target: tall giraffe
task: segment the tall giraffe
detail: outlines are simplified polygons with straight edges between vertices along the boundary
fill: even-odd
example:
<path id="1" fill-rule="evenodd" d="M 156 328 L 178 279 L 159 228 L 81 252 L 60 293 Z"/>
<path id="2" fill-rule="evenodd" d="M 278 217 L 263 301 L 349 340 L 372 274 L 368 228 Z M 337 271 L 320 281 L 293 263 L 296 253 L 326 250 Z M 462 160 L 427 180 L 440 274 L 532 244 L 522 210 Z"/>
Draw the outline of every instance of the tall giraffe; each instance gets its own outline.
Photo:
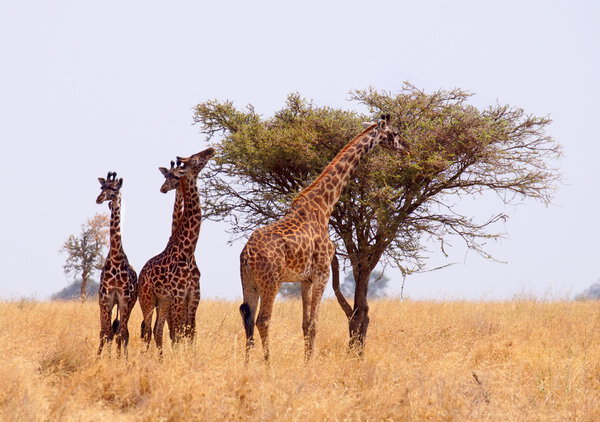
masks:
<path id="1" fill-rule="evenodd" d="M 184 174 L 180 166 L 175 167 L 175 163 L 172 160 L 170 168 L 160 167 L 159 170 L 166 179 L 161 188 L 161 192 L 166 193 L 171 190 L 176 189 L 172 220 L 172 227 L 171 236 L 174 236 L 177 229 L 183 222 L 184 202 L 183 194 L 180 185 L 179 180 Z M 196 262 L 195 255 L 192 254 L 189 262 L 191 274 L 190 287 L 190 296 L 187 304 L 186 319 L 184 327 L 184 336 L 193 342 L 195 335 L 196 313 L 201 296 L 200 289 L 200 283 L 201 273 Z M 172 341 L 174 337 L 174 332 L 172 329 L 172 323 L 167 316 L 167 324 L 169 328 Z"/>
<path id="2" fill-rule="evenodd" d="M 101 187 L 101 192 L 96 201 L 99 205 L 107 200 L 111 211 L 110 228 L 110 248 L 102 271 L 99 292 L 100 320 L 100 342 L 98 353 L 100 355 L 105 344 L 111 341 L 116 334 L 117 349 L 119 355 L 122 343 L 126 355 L 129 336 L 128 325 L 129 318 L 138 296 L 138 286 L 136 272 L 131 266 L 123 249 L 120 229 L 121 213 L 121 195 L 120 190 L 123 184 L 123 178 L 116 180 L 116 172 L 109 172 L 106 179 L 98 177 Z M 115 305 L 117 306 L 117 315 L 111 327 L 111 318 L 112 310 Z M 119 313 L 121 318 L 119 322 Z"/>
<path id="3" fill-rule="evenodd" d="M 303 313 L 302 325 L 305 342 L 305 359 L 309 359 L 313 352 L 320 301 L 329 277 L 331 263 L 335 250 L 329 237 L 328 224 L 330 216 L 337 201 L 352 172 L 366 153 L 379 144 L 407 154 L 408 146 L 400 137 L 398 133 L 389 127 L 390 115 L 382 115 L 378 123 L 371 125 L 348 143 L 326 167 L 316 180 L 297 196 L 284 216 L 280 220 L 258 229 L 253 232 L 240 255 L 240 268 L 244 302 L 240 308 L 247 339 L 246 344 L 246 361 L 249 357 L 249 350 L 254 346 L 253 331 L 256 323 L 262 341 L 265 361 L 269 361 L 269 337 L 268 333 L 274 300 L 282 282 L 301 282 Z M 260 309 L 256 317 L 256 311 L 260 297 Z"/>
<path id="4" fill-rule="evenodd" d="M 163 252 L 149 260 L 142 269 L 140 273 L 140 303 L 144 318 L 142 325 L 142 337 L 148 345 L 151 339 L 152 331 L 151 325 L 153 310 L 157 308 L 157 316 L 154 328 L 155 341 L 158 349 L 162 351 L 162 336 L 165 320 L 169 319 L 171 323 L 172 339 L 176 343 L 185 332 L 188 304 L 191 300 L 192 287 L 191 289 L 192 271 L 190 267 L 190 258 L 194 253 L 199 235 L 201 220 L 201 213 L 197 181 L 198 174 L 214 154 L 214 148 L 210 148 L 186 158 L 177 158 L 184 165 L 176 172 L 184 202 L 183 221 L 176 229 Z M 160 190 L 166 192 L 164 185 Z"/>

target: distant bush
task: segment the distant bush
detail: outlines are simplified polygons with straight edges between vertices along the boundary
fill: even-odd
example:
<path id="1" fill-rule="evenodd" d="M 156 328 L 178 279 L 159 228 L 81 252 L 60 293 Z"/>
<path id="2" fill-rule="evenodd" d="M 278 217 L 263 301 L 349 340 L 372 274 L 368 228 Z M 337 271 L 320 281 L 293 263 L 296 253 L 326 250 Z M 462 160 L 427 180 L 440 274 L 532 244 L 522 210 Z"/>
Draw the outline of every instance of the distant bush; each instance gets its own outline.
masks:
<path id="1" fill-rule="evenodd" d="M 600 298 L 600 279 L 598 282 L 593 284 L 587 289 L 575 297 L 575 299 L 580 301 L 587 300 L 599 300 Z"/>
<path id="2" fill-rule="evenodd" d="M 81 296 L 81 280 L 77 280 L 73 282 L 73 283 L 56 293 L 51 296 L 51 300 L 55 301 L 60 300 L 79 300 Z M 98 293 L 99 285 L 98 283 L 92 280 L 89 280 L 86 287 L 86 298 L 96 298 Z"/>

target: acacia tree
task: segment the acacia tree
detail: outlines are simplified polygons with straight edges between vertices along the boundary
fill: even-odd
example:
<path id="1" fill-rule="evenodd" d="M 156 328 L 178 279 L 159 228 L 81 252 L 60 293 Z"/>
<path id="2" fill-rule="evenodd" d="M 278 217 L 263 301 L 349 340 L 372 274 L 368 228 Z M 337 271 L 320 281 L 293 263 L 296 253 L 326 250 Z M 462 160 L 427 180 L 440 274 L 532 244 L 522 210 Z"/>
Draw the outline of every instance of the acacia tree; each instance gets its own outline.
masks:
<path id="1" fill-rule="evenodd" d="M 297 193 L 314 179 L 341 148 L 361 130 L 361 121 L 374 119 L 382 113 L 392 114 L 391 122 L 410 145 L 410 155 L 404 156 L 379 148 L 369 153 L 353 173 L 330 218 L 330 233 L 338 249 L 332 263 L 333 287 L 340 305 L 348 318 L 350 346 L 362 353 L 369 323 L 368 291 L 370 275 L 378 264 L 398 266 L 404 275 L 427 268 L 425 242 L 436 240 L 442 249 L 452 236 L 462 239 L 468 248 L 492 260 L 484 247 L 485 241 L 501 237 L 494 224 L 508 217 L 502 212 L 480 221 L 453 208 L 460 198 L 490 192 L 497 193 L 500 205 L 532 198 L 548 204 L 560 175 L 549 164 L 561 155 L 561 148 L 545 131 L 550 119 L 528 115 L 521 109 L 499 104 L 481 111 L 467 102 L 471 94 L 459 89 L 438 91 L 428 94 L 406 83 L 396 95 L 371 89 L 353 91 L 350 99 L 368 109 L 368 115 L 335 108 L 319 107 L 295 94 L 289 95 L 285 106 L 271 117 L 262 119 L 250 104 L 246 109 L 238 109 L 229 101 L 212 100 L 196 105 L 194 119 L 209 139 L 222 135 L 213 145 L 219 153 L 203 176 L 206 216 L 216 220 L 229 220 L 233 235 L 242 237 L 259 227 L 281 217 Z M 353 302 L 351 306 L 340 290 L 338 257 L 350 265 L 356 284 Z"/>
<path id="2" fill-rule="evenodd" d="M 74 277 L 81 276 L 81 299 L 84 300 L 86 296 L 86 290 L 87 284 L 94 272 L 102 269 L 104 264 L 104 251 L 108 244 L 108 237 L 110 221 L 108 214 L 97 214 L 82 224 L 79 235 L 70 235 L 64 243 L 60 251 L 67 253 L 66 263 L 63 266 L 65 273 Z"/>

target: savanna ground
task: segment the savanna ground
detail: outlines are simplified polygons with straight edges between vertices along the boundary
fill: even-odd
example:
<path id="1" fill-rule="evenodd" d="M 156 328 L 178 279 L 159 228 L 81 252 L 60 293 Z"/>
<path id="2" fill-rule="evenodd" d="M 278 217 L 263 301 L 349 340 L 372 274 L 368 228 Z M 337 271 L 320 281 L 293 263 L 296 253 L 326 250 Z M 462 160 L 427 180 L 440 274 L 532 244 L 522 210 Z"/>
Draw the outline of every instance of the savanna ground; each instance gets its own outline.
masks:
<path id="1" fill-rule="evenodd" d="M 96 360 L 98 311 L 96 303 L 0 302 L 0 420 L 151 420 L 286 420 L 332 420 L 533 421 L 600 421 L 600 303 L 513 301 L 497 303 L 372 301 L 371 324 L 365 357 L 361 360 L 346 354 L 347 326 L 339 306 L 329 299 L 322 304 L 315 359 L 304 365 L 300 302 L 294 300 L 277 302 L 272 323 L 272 367 L 263 365 L 260 345 L 254 350 L 249 367 L 243 365 L 244 338 L 237 303 L 204 300 L 198 311 L 199 335 L 196 345 L 167 350 L 161 363 L 154 348 L 145 354 L 139 335 L 141 313 L 138 307 L 133 310 L 129 360 L 107 356 Z"/>

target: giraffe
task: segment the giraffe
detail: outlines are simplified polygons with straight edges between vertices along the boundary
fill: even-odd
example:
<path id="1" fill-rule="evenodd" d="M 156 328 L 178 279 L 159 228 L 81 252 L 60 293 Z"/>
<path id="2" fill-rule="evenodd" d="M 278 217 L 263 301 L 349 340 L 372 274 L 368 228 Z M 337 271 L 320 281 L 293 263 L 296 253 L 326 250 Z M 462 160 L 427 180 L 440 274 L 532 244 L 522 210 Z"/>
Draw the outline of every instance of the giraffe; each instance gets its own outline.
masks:
<path id="1" fill-rule="evenodd" d="M 378 144 L 408 154 L 408 145 L 389 125 L 390 115 L 382 115 L 379 121 L 370 125 L 346 145 L 325 168 L 315 181 L 299 193 L 284 216 L 279 220 L 255 230 L 248 240 L 240 255 L 240 266 L 243 300 L 240 310 L 246 334 L 246 363 L 249 358 L 249 352 L 254 344 L 254 324 L 258 328 L 262 343 L 265 362 L 269 362 L 269 326 L 274 300 L 282 282 L 301 282 L 303 313 L 302 325 L 305 343 L 305 360 L 309 360 L 313 352 L 320 301 L 330 274 L 330 266 L 335 250 L 334 246 L 329 237 L 328 222 L 334 207 L 352 172 L 364 155 Z M 259 298 L 260 310 L 256 315 Z"/>
<path id="2" fill-rule="evenodd" d="M 184 327 L 188 318 L 187 314 L 188 304 L 191 300 L 192 289 L 190 284 L 193 272 L 190 267 L 191 256 L 193 256 L 199 235 L 201 220 L 201 212 L 197 182 L 197 176 L 215 152 L 212 147 L 186 158 L 177 158 L 183 165 L 178 168 L 174 175 L 178 180 L 184 202 L 183 219 L 169 240 L 165 249 L 158 255 L 152 258 L 145 264 L 140 273 L 140 304 L 144 318 L 141 329 L 143 338 L 149 346 L 152 334 L 151 326 L 153 310 L 157 308 L 157 315 L 154 329 L 155 343 L 162 354 L 162 335 L 165 321 L 169 318 L 171 325 L 172 341 L 176 343 L 185 331 Z M 163 186 L 160 191 L 166 192 L 167 187 Z"/>
<path id="3" fill-rule="evenodd" d="M 172 227 L 171 236 L 174 236 L 177 229 L 183 221 L 184 203 L 183 194 L 180 188 L 179 178 L 185 175 L 180 166 L 175 167 L 174 161 L 171 161 L 171 165 L 169 169 L 159 166 L 159 170 L 166 179 L 161 188 L 161 192 L 166 193 L 171 190 L 176 189 L 173 213 L 172 218 Z M 196 262 L 195 255 L 192 254 L 189 262 L 191 274 L 190 287 L 190 297 L 187 303 L 186 319 L 184 329 L 184 336 L 191 342 L 195 339 L 195 318 L 200 299 L 200 282 L 201 274 Z M 169 327 L 171 339 L 174 340 L 174 333 L 169 316 L 167 316 L 167 324 Z"/>
<path id="4" fill-rule="evenodd" d="M 100 343 L 97 356 L 101 355 L 104 345 L 110 342 L 116 334 L 117 351 L 120 356 L 122 344 L 126 356 L 129 336 L 128 325 L 129 318 L 138 296 L 138 286 L 136 272 L 129 263 L 126 255 L 123 249 L 120 228 L 121 214 L 121 195 L 120 190 L 123 184 L 123 178 L 116 180 L 116 172 L 109 172 L 106 179 L 98 177 L 101 187 L 101 192 L 96 201 L 99 205 L 107 200 L 111 211 L 110 226 L 110 246 L 101 275 L 99 291 L 100 321 Z M 112 310 L 115 305 L 117 306 L 117 315 L 111 327 L 111 318 Z"/>

